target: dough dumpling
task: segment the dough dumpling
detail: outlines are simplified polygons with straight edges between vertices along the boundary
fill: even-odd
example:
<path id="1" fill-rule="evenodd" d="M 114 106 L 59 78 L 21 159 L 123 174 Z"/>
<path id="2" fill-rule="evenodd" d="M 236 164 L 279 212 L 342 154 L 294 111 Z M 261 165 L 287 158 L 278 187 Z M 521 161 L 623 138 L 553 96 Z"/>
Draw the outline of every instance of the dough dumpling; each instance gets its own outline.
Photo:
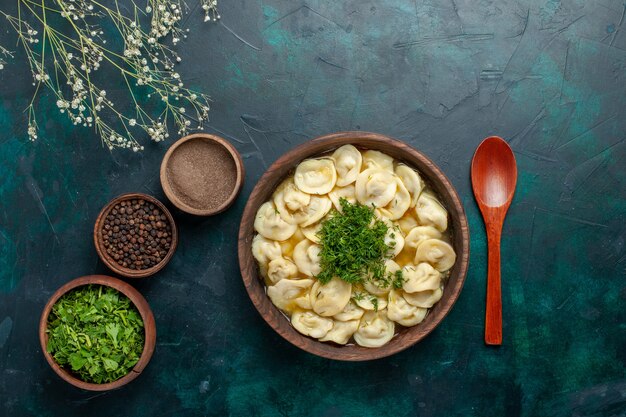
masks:
<path id="1" fill-rule="evenodd" d="M 416 249 L 419 244 L 423 241 L 429 239 L 437 239 L 441 238 L 442 234 L 438 230 L 431 226 L 417 226 L 410 230 L 405 237 L 405 246 L 410 247 Z"/>
<path id="2" fill-rule="evenodd" d="M 301 279 L 297 280 L 287 279 L 282 279 L 275 284 L 267 288 L 267 293 L 273 304 L 277 307 L 283 310 L 288 311 L 292 309 L 296 306 L 295 300 L 305 295 L 312 286 L 314 282 L 313 279 Z"/>
<path id="3" fill-rule="evenodd" d="M 411 202 L 411 198 L 409 193 L 404 185 L 400 179 L 397 177 L 395 178 L 396 184 L 396 192 L 391 201 L 388 205 L 379 209 L 383 215 L 391 220 L 396 220 L 401 218 L 409 208 Z"/>
<path id="4" fill-rule="evenodd" d="M 296 245 L 293 251 L 293 259 L 300 272 L 311 277 L 318 275 L 321 271 L 320 260 L 320 255 L 321 247 L 307 239 L 304 239 Z"/>
<path id="5" fill-rule="evenodd" d="M 406 237 L 411 230 L 419 225 L 416 218 L 414 216 L 410 215 L 406 215 L 397 221 L 397 222 L 401 230 Z"/>
<path id="6" fill-rule="evenodd" d="M 394 322 L 387 318 L 386 312 L 377 312 L 369 311 L 364 314 L 360 321 L 359 327 L 354 336 L 354 338 L 357 344 L 364 347 L 374 348 L 382 346 L 391 340 L 394 335 L 395 329 Z"/>
<path id="7" fill-rule="evenodd" d="M 403 268 L 403 279 L 404 277 L 403 288 L 406 293 L 413 293 L 440 288 L 441 284 L 441 273 L 433 268 L 429 263 L 421 263 L 416 266 L 408 265 Z"/>
<path id="8" fill-rule="evenodd" d="M 342 198 L 346 199 L 349 203 L 353 204 L 357 203 L 354 184 L 351 184 L 344 187 L 335 187 L 328 195 L 334 206 L 337 211 L 342 212 L 340 201 L 341 197 Z"/>
<path id="9" fill-rule="evenodd" d="M 298 311 L 293 313 L 290 320 L 294 328 L 304 335 L 319 339 L 325 336 L 333 328 L 333 320 L 326 318 L 320 316 L 311 311 Z"/>
<path id="10" fill-rule="evenodd" d="M 295 232 L 298 226 L 287 223 L 279 214 L 278 211 L 272 202 L 267 202 L 262 204 L 256 215 L 254 223 L 254 228 L 259 234 L 268 239 L 279 241 L 283 241 L 289 239 Z"/>
<path id="11" fill-rule="evenodd" d="M 301 229 L 302 232 L 305 237 L 310 240 L 314 243 L 319 244 L 320 240 L 319 235 L 318 237 L 319 232 L 321 229 L 321 222 Z"/>
<path id="12" fill-rule="evenodd" d="M 312 309 L 318 314 L 322 316 L 333 316 L 343 311 L 346 306 L 350 301 L 352 287 L 351 284 L 334 276 L 328 283 L 324 284 L 318 281 L 314 284 L 310 294 Z"/>
<path id="13" fill-rule="evenodd" d="M 437 302 L 441 299 L 443 293 L 442 289 L 438 288 L 434 290 L 430 290 L 414 293 L 404 293 L 404 297 L 408 303 L 414 306 L 424 308 L 430 308 Z"/>
<path id="14" fill-rule="evenodd" d="M 416 206 L 419 197 L 424 188 L 424 184 L 418 173 L 414 170 L 406 165 L 400 163 L 395 170 L 396 175 L 401 179 L 404 185 L 410 194 L 411 200 L 410 207 L 412 208 Z"/>
<path id="15" fill-rule="evenodd" d="M 421 225 L 432 226 L 441 232 L 443 232 L 447 229 L 448 217 L 447 212 L 445 209 L 433 195 L 425 192 L 423 192 L 418 199 L 415 209 L 418 220 Z"/>
<path id="16" fill-rule="evenodd" d="M 322 219 L 330 210 L 332 207 L 332 201 L 326 196 L 317 196 L 312 196 L 309 204 L 296 212 L 293 213 L 293 217 L 296 223 L 297 223 L 302 227 L 306 227 L 315 223 Z"/>
<path id="17" fill-rule="evenodd" d="M 260 233 L 253 238 L 252 247 L 252 252 L 253 256 L 261 266 L 265 266 L 266 267 L 269 263 L 271 261 L 282 257 L 282 252 L 280 244 L 278 242 L 264 238 Z"/>
<path id="18" fill-rule="evenodd" d="M 310 203 L 311 199 L 311 195 L 303 192 L 297 188 L 292 177 L 281 184 L 273 195 L 273 201 L 282 219 L 291 224 L 297 224 L 298 222 L 294 217 L 294 213 L 298 213 L 304 210 Z"/>
<path id="19" fill-rule="evenodd" d="M 321 341 L 330 341 L 334 342 L 338 344 L 345 345 L 356 331 L 359 326 L 359 320 L 352 320 L 350 321 L 335 321 L 332 328 L 324 337 L 319 339 Z"/>
<path id="20" fill-rule="evenodd" d="M 396 194 L 397 184 L 395 175 L 391 172 L 380 168 L 370 168 L 360 173 L 357 178 L 355 188 L 356 197 L 358 202 L 369 207 L 379 208 L 384 207 L 390 203 Z"/>
<path id="21" fill-rule="evenodd" d="M 359 307 L 351 300 L 344 308 L 341 312 L 333 316 L 333 318 L 340 321 L 345 321 L 358 320 L 364 315 L 364 310 Z"/>
<path id="22" fill-rule="evenodd" d="M 372 311 L 379 311 L 385 309 L 387 305 L 387 297 L 383 296 L 377 296 L 369 294 L 366 292 L 359 292 L 356 297 L 353 298 L 355 303 L 360 307 L 365 310 Z"/>
<path id="23" fill-rule="evenodd" d="M 331 158 L 334 160 L 337 173 L 337 179 L 336 183 L 338 187 L 343 187 L 356 181 L 356 179 L 361 169 L 362 161 L 362 156 L 358 149 L 351 145 L 344 145 L 339 148 L 332 154 Z"/>
<path id="24" fill-rule="evenodd" d="M 369 150 L 363 153 L 363 164 L 365 169 L 374 168 L 378 168 L 386 170 L 393 172 L 393 157 L 376 150 Z"/>
<path id="25" fill-rule="evenodd" d="M 287 259 L 281 257 L 273 260 L 269 262 L 267 275 L 270 281 L 274 284 L 283 279 L 289 279 L 297 277 L 298 273 L 298 268 L 294 263 Z"/>
<path id="26" fill-rule="evenodd" d="M 420 243 L 417 248 L 415 258 L 415 263 L 426 262 L 432 265 L 437 271 L 444 272 L 452 268 L 456 260 L 456 255 L 451 245 L 439 239 L 427 239 Z"/>
<path id="27" fill-rule="evenodd" d="M 385 263 L 385 280 L 377 280 L 370 276 L 365 281 L 363 285 L 366 290 L 370 293 L 377 296 L 383 296 L 387 295 L 392 287 L 392 282 L 395 277 L 395 273 L 401 269 L 399 265 L 395 261 L 388 259 Z"/>
<path id="28" fill-rule="evenodd" d="M 413 326 L 421 322 L 425 317 L 428 309 L 414 306 L 408 303 L 401 292 L 393 289 L 389 294 L 388 299 L 387 316 L 389 319 L 407 327 Z"/>
<path id="29" fill-rule="evenodd" d="M 402 250 L 404 248 L 405 240 L 401 232 L 398 227 L 394 226 L 391 222 L 383 220 L 388 225 L 388 229 L 385 238 L 385 242 L 391 249 L 389 253 L 390 257 L 396 257 Z"/>
<path id="30" fill-rule="evenodd" d="M 306 160 L 300 163 L 297 167 L 294 176 L 294 181 L 297 187 L 302 191 L 309 194 L 323 195 L 329 193 L 335 185 L 337 180 L 337 173 L 332 159 L 328 158 L 320 158 Z"/>

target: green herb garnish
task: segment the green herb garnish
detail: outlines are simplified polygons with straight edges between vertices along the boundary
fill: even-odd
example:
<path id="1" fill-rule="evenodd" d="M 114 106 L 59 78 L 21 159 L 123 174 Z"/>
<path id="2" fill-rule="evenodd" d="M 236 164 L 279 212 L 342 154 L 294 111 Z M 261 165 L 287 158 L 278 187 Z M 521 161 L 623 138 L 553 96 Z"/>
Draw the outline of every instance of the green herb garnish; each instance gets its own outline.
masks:
<path id="1" fill-rule="evenodd" d="M 128 374 L 138 361 L 143 351 L 145 335 L 143 321 L 139 312 L 128 298 L 113 288 L 99 285 L 88 285 L 69 292 L 59 299 L 53 307 L 48 319 L 48 338 L 47 350 L 61 367 L 68 368 L 84 381 L 98 384 L 112 382 Z"/>
<path id="2" fill-rule="evenodd" d="M 385 241 L 385 237 L 388 231 L 388 227 L 381 219 L 375 219 L 374 209 L 360 204 L 351 204 L 346 199 L 340 198 L 342 212 L 333 211 L 331 217 L 323 222 L 319 233 L 321 249 L 320 257 L 321 271 L 316 277 L 324 284 L 328 282 L 335 276 L 351 284 L 362 283 L 367 276 L 376 281 L 385 278 L 385 262 L 395 242 L 390 246 Z"/>
<path id="3" fill-rule="evenodd" d="M 392 284 L 395 289 L 401 289 L 405 280 L 403 276 L 402 270 L 397 270 L 393 275 L 393 277 Z"/>

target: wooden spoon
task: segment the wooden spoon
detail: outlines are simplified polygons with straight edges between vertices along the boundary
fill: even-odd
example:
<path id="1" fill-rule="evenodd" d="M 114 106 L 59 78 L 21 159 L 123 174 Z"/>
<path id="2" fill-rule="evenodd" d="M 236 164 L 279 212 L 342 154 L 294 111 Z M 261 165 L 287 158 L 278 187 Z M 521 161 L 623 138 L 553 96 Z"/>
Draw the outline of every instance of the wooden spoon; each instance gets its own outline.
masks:
<path id="1" fill-rule="evenodd" d="M 500 245 L 502 228 L 507 211 L 511 203 L 515 191 L 517 176 L 517 169 L 514 155 L 508 144 L 500 137 L 493 136 L 485 139 L 478 147 L 473 158 L 471 168 L 471 178 L 475 197 L 484 219 L 488 241 L 488 268 L 485 328 L 485 343 L 489 345 L 502 345 L 502 314 L 500 264 Z"/>

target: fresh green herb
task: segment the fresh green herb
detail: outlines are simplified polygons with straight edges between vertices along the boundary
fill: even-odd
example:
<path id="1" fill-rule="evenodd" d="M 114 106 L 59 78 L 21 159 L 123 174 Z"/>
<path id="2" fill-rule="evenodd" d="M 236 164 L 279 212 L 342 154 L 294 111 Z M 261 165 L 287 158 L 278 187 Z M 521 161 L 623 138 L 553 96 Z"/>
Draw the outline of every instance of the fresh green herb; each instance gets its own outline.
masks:
<path id="1" fill-rule="evenodd" d="M 402 270 L 397 270 L 393 275 L 393 277 L 392 284 L 395 289 L 401 289 L 405 280 L 403 276 Z"/>
<path id="2" fill-rule="evenodd" d="M 47 332 L 49 336 L 47 350 L 61 367 L 71 369 L 81 380 L 98 384 L 112 382 L 128 374 L 138 361 L 143 351 L 145 337 L 143 321 L 140 314 L 128 298 L 111 287 L 95 285 L 88 285 L 69 292 L 59 299 L 53 307 L 48 319 Z"/>
<path id="3" fill-rule="evenodd" d="M 378 300 L 375 296 L 371 296 L 370 301 L 372 304 L 374 308 L 374 311 L 378 311 Z"/>
<path id="4" fill-rule="evenodd" d="M 388 257 L 392 247 L 385 242 L 385 237 L 388 231 L 388 227 L 381 219 L 375 219 L 373 208 L 368 207 L 361 204 L 351 204 L 346 199 L 340 198 L 342 212 L 334 211 L 330 217 L 323 222 L 319 233 L 321 248 L 320 258 L 321 272 L 317 277 L 323 284 L 328 282 L 335 276 L 345 281 L 353 284 L 363 282 L 365 278 L 369 276 L 373 279 L 382 279 L 385 275 L 385 261 Z"/>
<path id="5" fill-rule="evenodd" d="M 364 294 L 360 292 L 354 292 L 351 298 L 356 302 L 361 301 L 364 299 Z"/>

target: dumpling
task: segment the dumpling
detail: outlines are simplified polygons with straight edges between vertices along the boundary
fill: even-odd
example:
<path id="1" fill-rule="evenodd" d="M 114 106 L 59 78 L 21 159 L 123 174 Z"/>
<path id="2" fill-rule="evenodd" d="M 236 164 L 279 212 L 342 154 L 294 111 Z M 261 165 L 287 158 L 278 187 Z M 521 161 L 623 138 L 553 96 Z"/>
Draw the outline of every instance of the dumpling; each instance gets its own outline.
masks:
<path id="1" fill-rule="evenodd" d="M 395 329 L 394 322 L 387 318 L 386 312 L 378 312 L 370 311 L 365 313 L 361 320 L 358 328 L 354 335 L 354 338 L 357 344 L 364 347 L 374 348 L 382 346 L 390 341 L 394 335 Z"/>
<path id="2" fill-rule="evenodd" d="M 418 223 L 416 218 L 412 215 L 406 215 L 406 212 L 404 216 L 397 221 L 398 224 L 401 230 L 405 236 L 414 228 L 418 226 Z"/>
<path id="3" fill-rule="evenodd" d="M 443 292 L 441 288 L 437 288 L 437 289 L 418 292 L 416 293 L 404 293 L 404 297 L 408 303 L 414 306 L 424 308 L 430 308 L 437 302 L 441 299 Z"/>
<path id="4" fill-rule="evenodd" d="M 390 156 L 381 152 L 373 150 L 369 150 L 363 153 L 363 164 L 365 169 L 374 168 L 378 168 L 386 170 L 393 172 L 393 158 Z"/>
<path id="5" fill-rule="evenodd" d="M 363 285 L 368 292 L 377 296 L 383 296 L 389 293 L 390 289 L 393 287 L 391 282 L 394 278 L 394 274 L 401 269 L 399 265 L 393 260 L 390 259 L 385 261 L 385 279 L 381 280 L 376 280 L 371 276 L 366 279 Z"/>
<path id="6" fill-rule="evenodd" d="M 334 323 L 332 319 L 325 318 L 318 315 L 311 311 L 297 311 L 292 314 L 290 320 L 294 328 L 304 335 L 319 339 L 325 336 L 332 328 Z"/>
<path id="7" fill-rule="evenodd" d="M 396 192 L 391 201 L 388 205 L 379 209 L 383 215 L 391 220 L 396 220 L 401 218 L 409 208 L 411 201 L 411 197 L 409 193 L 404 185 L 400 179 L 396 177 L 395 179 L 396 183 Z"/>
<path id="8" fill-rule="evenodd" d="M 297 277 L 298 273 L 298 268 L 294 263 L 287 259 L 281 257 L 273 260 L 269 262 L 268 268 L 267 275 L 270 281 L 274 284 L 283 279 L 289 279 Z"/>
<path id="9" fill-rule="evenodd" d="M 304 239 L 295 246 L 293 253 L 293 259 L 300 272 L 311 277 L 318 275 L 321 271 L 320 260 L 320 256 L 321 247 L 307 239 Z"/>
<path id="10" fill-rule="evenodd" d="M 360 173 L 357 178 L 355 186 L 355 193 L 358 202 L 369 207 L 373 206 L 379 208 L 387 206 L 392 200 L 396 194 L 397 184 L 395 175 L 391 172 L 380 168 L 370 168 Z"/>
<path id="11" fill-rule="evenodd" d="M 295 300 L 305 295 L 312 286 L 315 280 L 311 279 L 301 279 L 297 280 L 289 279 L 282 279 L 275 284 L 267 288 L 267 293 L 273 304 L 277 307 L 283 310 L 288 311 L 292 309 L 296 306 Z"/>
<path id="12" fill-rule="evenodd" d="M 424 320 L 428 310 L 425 308 L 417 307 L 409 304 L 400 291 L 393 290 L 389 293 L 388 300 L 387 315 L 388 319 L 407 327 L 413 326 Z"/>
<path id="13" fill-rule="evenodd" d="M 393 225 L 390 221 L 386 221 L 383 219 L 388 226 L 387 232 L 385 236 L 385 242 L 391 249 L 389 256 L 396 257 L 402 250 L 405 244 L 404 239 L 401 232 L 398 227 Z"/>
<path id="14" fill-rule="evenodd" d="M 294 181 L 297 187 L 303 192 L 311 194 L 323 195 L 329 193 L 335 185 L 337 180 L 337 173 L 332 159 L 328 158 L 320 158 L 306 160 L 300 163 L 297 167 L 294 176 Z"/>
<path id="15" fill-rule="evenodd" d="M 297 228 L 297 225 L 287 223 L 279 214 L 276 208 L 272 202 L 263 203 L 257 212 L 254 223 L 255 230 L 265 238 L 278 241 L 283 241 L 289 239 L 295 232 Z"/>
<path id="16" fill-rule="evenodd" d="M 305 237 L 310 240 L 314 243 L 318 244 L 320 241 L 318 234 L 321 229 L 322 225 L 321 222 L 301 229 L 302 232 Z"/>
<path id="17" fill-rule="evenodd" d="M 425 192 L 423 192 L 418 199 L 415 209 L 418 220 L 421 225 L 433 226 L 434 227 L 441 232 L 443 232 L 447 229 L 448 217 L 447 212 L 445 209 L 433 195 Z"/>
<path id="18" fill-rule="evenodd" d="M 424 184 L 418 173 L 413 169 L 403 164 L 398 164 L 395 170 L 396 175 L 400 178 L 411 196 L 411 200 L 410 207 L 412 208 L 416 206 L 419 197 L 424 188 Z"/>
<path id="19" fill-rule="evenodd" d="M 297 223 L 302 227 L 306 227 L 319 221 L 329 212 L 332 207 L 332 201 L 326 196 L 315 196 L 311 196 L 310 204 L 293 213 L 293 217 L 296 223 Z"/>
<path id="20" fill-rule="evenodd" d="M 404 282 L 402 286 L 405 292 L 412 293 L 440 288 L 441 284 L 441 273 L 433 268 L 429 263 L 421 263 L 417 266 L 407 265 L 402 269 Z"/>
<path id="21" fill-rule="evenodd" d="M 410 247 L 416 249 L 419 244 L 420 243 L 425 240 L 434 238 L 435 239 L 441 238 L 442 234 L 438 230 L 431 226 L 417 226 L 410 230 L 405 237 L 405 246 Z"/>
<path id="22" fill-rule="evenodd" d="M 311 195 L 301 191 L 294 183 L 293 178 L 289 178 L 278 187 L 273 196 L 273 201 L 282 219 L 291 224 L 295 224 L 299 223 L 294 217 L 294 213 L 300 213 L 307 207 L 308 207 L 311 201 Z"/>
<path id="23" fill-rule="evenodd" d="M 342 198 L 346 199 L 349 203 L 353 204 L 357 203 L 354 184 L 351 184 L 344 187 L 335 187 L 328 195 L 334 206 L 337 211 L 341 212 L 342 210 L 340 203 L 340 199 Z"/>
<path id="24" fill-rule="evenodd" d="M 328 283 L 324 284 L 318 281 L 314 284 L 310 294 L 312 309 L 318 314 L 322 316 L 332 316 L 343 311 L 346 306 L 350 301 L 352 287 L 351 284 L 334 276 Z"/>
<path id="25" fill-rule="evenodd" d="M 336 183 L 338 187 L 343 187 L 356 181 L 356 179 L 361 169 L 362 161 L 362 156 L 358 149 L 351 145 L 344 145 L 339 148 L 332 154 L 331 158 L 334 160 L 337 173 L 337 181 Z"/>
<path id="26" fill-rule="evenodd" d="M 334 342 L 338 344 L 345 345 L 356 331 L 359 326 L 359 320 L 353 320 L 349 321 L 335 321 L 333 326 L 329 332 L 322 338 L 318 339 L 321 341 L 330 341 Z"/>
<path id="27" fill-rule="evenodd" d="M 385 309 L 387 305 L 387 298 L 383 296 L 377 296 L 369 294 L 365 292 L 356 292 L 353 298 L 354 302 L 360 307 L 365 310 L 372 311 L 377 311 Z"/>
<path id="28" fill-rule="evenodd" d="M 340 321 L 346 321 L 357 320 L 361 318 L 364 314 L 364 310 L 357 306 L 354 302 L 350 301 L 344 308 L 340 313 L 334 315 L 333 318 Z"/>
<path id="29" fill-rule="evenodd" d="M 281 247 L 279 243 L 275 241 L 266 239 L 262 235 L 258 234 L 253 238 L 252 247 L 252 252 L 253 256 L 261 266 L 266 266 L 271 261 L 282 257 L 282 252 Z"/>
<path id="30" fill-rule="evenodd" d="M 427 239 L 420 243 L 417 248 L 415 258 L 415 263 L 417 264 L 421 262 L 427 262 L 433 266 L 437 271 L 444 272 L 450 269 L 454 264 L 456 260 L 456 255 L 451 245 L 439 239 Z"/>

